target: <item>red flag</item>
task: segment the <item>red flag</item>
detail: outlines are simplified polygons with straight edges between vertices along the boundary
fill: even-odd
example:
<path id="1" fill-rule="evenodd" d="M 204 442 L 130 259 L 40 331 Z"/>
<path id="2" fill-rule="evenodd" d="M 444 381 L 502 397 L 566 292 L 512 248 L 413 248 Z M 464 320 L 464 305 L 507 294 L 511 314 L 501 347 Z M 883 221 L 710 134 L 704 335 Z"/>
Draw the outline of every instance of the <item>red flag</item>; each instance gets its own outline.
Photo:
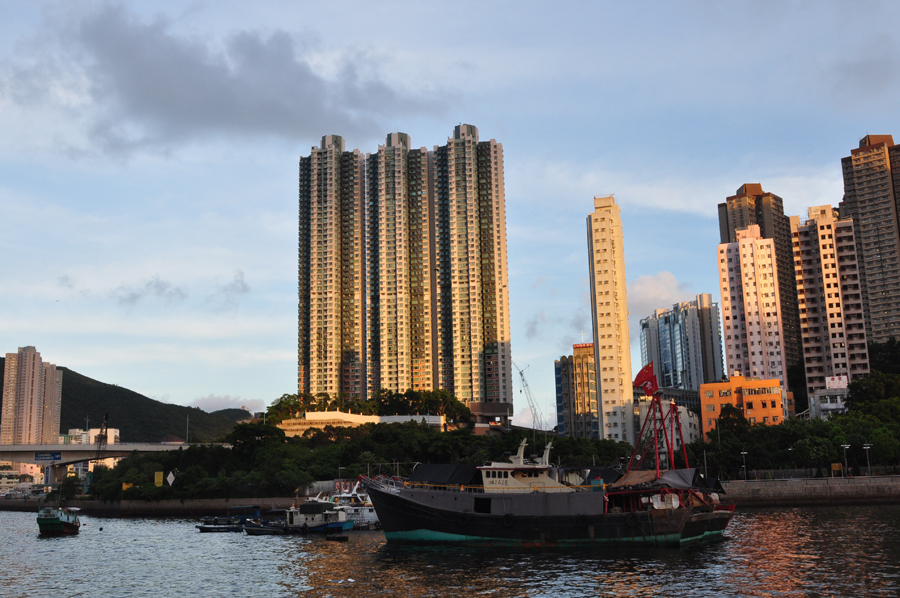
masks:
<path id="1" fill-rule="evenodd" d="M 653 370 L 653 363 L 651 362 L 642 368 L 635 379 L 633 385 L 642 389 L 646 396 L 652 396 L 659 391 L 657 380 Z"/>

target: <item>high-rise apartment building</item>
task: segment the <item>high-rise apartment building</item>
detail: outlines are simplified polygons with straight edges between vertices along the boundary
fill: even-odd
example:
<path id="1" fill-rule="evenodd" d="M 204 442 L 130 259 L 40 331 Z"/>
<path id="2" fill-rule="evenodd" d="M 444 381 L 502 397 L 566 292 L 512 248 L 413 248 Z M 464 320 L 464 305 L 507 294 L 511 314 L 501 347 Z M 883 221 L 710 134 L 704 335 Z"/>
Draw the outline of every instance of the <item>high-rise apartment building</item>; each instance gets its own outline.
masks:
<path id="1" fill-rule="evenodd" d="M 394 133 L 387 136 L 386 143 L 367 159 L 367 197 L 366 201 L 368 316 L 368 384 L 370 389 L 387 389 L 398 392 L 408 390 L 430 390 L 434 388 L 437 364 L 433 351 L 434 308 L 433 187 L 433 155 L 423 148 L 411 150 L 409 136 L 403 133 Z"/>
<path id="2" fill-rule="evenodd" d="M 345 151 L 342 138 L 328 135 L 300 164 L 300 307 L 299 392 L 340 393 L 370 397 L 381 388 L 395 391 L 445 389 L 467 404 L 476 417 L 476 425 L 507 423 L 512 411 L 512 394 L 505 203 L 502 145 L 493 140 L 479 141 L 477 127 L 460 124 L 446 144 L 430 150 L 412 148 L 408 134 L 392 133 L 374 155 Z"/>
<path id="3" fill-rule="evenodd" d="M 756 378 L 778 379 L 785 388 L 787 376 L 783 355 L 783 333 L 780 306 L 777 251 L 774 240 L 762 238 L 758 224 L 736 231 L 736 241 L 718 245 L 718 255 L 725 341 L 725 351 L 729 376 L 733 373 Z"/>
<path id="4" fill-rule="evenodd" d="M 60 422 L 61 395 L 63 372 L 58 370 L 54 364 L 44 363 L 39 352 L 32 346 L 18 348 L 18 353 L 6 353 L 2 400 L 2 411 L 0 411 L 0 444 L 52 444 L 58 442 Z"/>
<path id="5" fill-rule="evenodd" d="M 842 159 L 844 190 L 843 200 L 839 205 L 841 218 L 852 218 L 855 229 L 855 238 L 867 338 L 873 342 L 884 342 L 892 337 L 900 339 L 900 225 L 897 220 L 900 215 L 900 146 L 894 145 L 891 135 L 868 135 L 859 142 L 859 148 L 851 151 L 851 155 Z"/>
<path id="6" fill-rule="evenodd" d="M 607 413 L 630 402 L 633 396 L 624 251 L 622 224 L 620 210 L 612 196 L 594 198 L 594 212 L 587 216 L 587 234 L 589 258 L 594 358 L 600 407 L 601 429 L 605 429 Z M 612 438 L 610 431 L 606 429 L 606 438 Z"/>
<path id="7" fill-rule="evenodd" d="M 837 210 L 826 205 L 810 207 L 808 211 L 809 218 L 803 224 L 797 215 L 790 218 L 794 247 L 794 261 L 801 322 L 807 388 L 809 396 L 826 389 L 826 379 L 834 377 L 844 377 L 840 385 L 845 388 L 847 383 L 869 373 L 869 367 L 864 316 L 853 220 L 849 218 L 841 219 Z"/>
<path id="8" fill-rule="evenodd" d="M 710 294 L 700 294 L 692 301 L 675 304 L 671 309 L 657 309 L 654 314 L 640 321 L 642 367 L 652 362 L 659 387 L 688 389 L 698 391 L 702 383 L 718 381 L 723 375 L 722 338 L 718 304 L 713 302 Z"/>
<path id="9" fill-rule="evenodd" d="M 476 126 L 458 125 L 447 144 L 434 148 L 434 204 L 437 284 L 435 305 L 438 387 L 450 390 L 459 399 L 465 402 L 481 422 L 505 420 L 511 415 L 512 401 L 509 304 L 503 154 L 502 145 L 493 140 L 480 142 Z"/>
<path id="10" fill-rule="evenodd" d="M 782 197 L 763 191 L 762 186 L 757 184 L 743 184 L 735 194 L 718 206 L 721 243 L 731 243 L 737 241 L 737 231 L 752 225 L 758 225 L 761 238 L 773 240 L 779 266 L 777 276 L 781 306 L 780 316 L 783 334 L 783 347 L 784 357 L 788 366 L 794 366 L 802 363 L 802 347 L 796 291 L 794 284 L 793 253 L 789 218 L 784 214 Z"/>
<path id="11" fill-rule="evenodd" d="M 341 136 L 329 135 L 322 138 L 321 147 L 313 147 L 310 156 L 301 158 L 299 165 L 299 231 L 298 282 L 299 290 L 298 387 L 300 393 L 366 395 L 365 364 L 365 277 L 366 273 L 364 228 L 365 202 L 364 176 L 365 158 L 358 150 L 346 151 Z"/>
<path id="12" fill-rule="evenodd" d="M 554 363 L 555 373 L 557 412 L 557 435 L 580 438 L 600 438 L 599 412 L 597 400 L 593 342 L 573 345 L 573 354 L 569 356 L 562 356 Z"/>

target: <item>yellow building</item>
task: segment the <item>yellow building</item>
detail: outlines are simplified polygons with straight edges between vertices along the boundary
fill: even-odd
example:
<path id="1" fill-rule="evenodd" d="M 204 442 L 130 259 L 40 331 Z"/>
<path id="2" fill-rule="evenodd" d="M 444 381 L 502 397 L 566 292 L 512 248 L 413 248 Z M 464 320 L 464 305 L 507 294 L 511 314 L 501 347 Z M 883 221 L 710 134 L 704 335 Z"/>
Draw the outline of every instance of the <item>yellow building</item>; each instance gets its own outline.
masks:
<path id="1" fill-rule="evenodd" d="M 786 396 L 779 380 L 773 379 L 746 378 L 740 375 L 734 375 L 727 381 L 703 384 L 700 391 L 701 409 L 701 420 L 704 436 L 715 429 L 722 409 L 727 403 L 742 410 L 749 423 L 780 424 L 787 417 Z"/>

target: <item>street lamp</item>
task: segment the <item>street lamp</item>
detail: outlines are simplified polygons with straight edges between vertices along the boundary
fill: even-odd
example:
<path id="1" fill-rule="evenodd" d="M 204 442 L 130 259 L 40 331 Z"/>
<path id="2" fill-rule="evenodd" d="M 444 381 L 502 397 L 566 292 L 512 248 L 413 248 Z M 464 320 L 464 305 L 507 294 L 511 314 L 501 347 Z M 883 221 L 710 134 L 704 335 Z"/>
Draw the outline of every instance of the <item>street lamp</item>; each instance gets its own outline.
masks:
<path id="1" fill-rule="evenodd" d="M 746 456 L 747 452 L 742 450 L 741 454 L 743 459 L 743 464 L 745 482 L 747 479 Z"/>
<path id="2" fill-rule="evenodd" d="M 865 448 L 867 458 L 868 474 L 871 478 L 871 466 L 869 453 L 869 449 L 870 449 L 872 445 L 867 443 L 863 445 L 864 450 Z"/>
<path id="3" fill-rule="evenodd" d="M 791 477 L 792 479 L 793 477 L 793 473 L 794 469 L 795 469 L 793 456 L 792 451 L 792 447 L 790 447 L 786 450 L 789 452 L 792 464 Z"/>
<path id="4" fill-rule="evenodd" d="M 842 444 L 844 445 L 841 445 L 844 450 L 844 471 L 843 470 L 842 473 L 842 477 L 844 477 L 844 472 L 847 469 L 847 449 L 852 445 L 846 444 Z"/>

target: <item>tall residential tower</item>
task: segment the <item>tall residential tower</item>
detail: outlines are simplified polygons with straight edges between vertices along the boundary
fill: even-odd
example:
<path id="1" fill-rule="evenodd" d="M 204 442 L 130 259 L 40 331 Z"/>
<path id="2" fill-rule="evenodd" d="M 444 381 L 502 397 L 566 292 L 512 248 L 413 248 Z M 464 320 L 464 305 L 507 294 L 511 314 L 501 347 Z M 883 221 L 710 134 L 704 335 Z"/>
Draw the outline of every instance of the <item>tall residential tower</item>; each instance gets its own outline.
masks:
<path id="1" fill-rule="evenodd" d="M 44 363 L 39 352 L 32 346 L 19 348 L 17 353 L 6 353 L 2 395 L 2 411 L 0 411 L 0 444 L 54 444 L 58 442 L 60 427 L 60 415 L 63 372 L 58 370 L 54 364 Z"/>
<path id="2" fill-rule="evenodd" d="M 894 144 L 891 135 L 868 135 L 859 142 L 859 148 L 851 151 L 851 155 L 842 159 L 844 190 L 843 201 L 839 204 L 841 218 L 853 218 L 867 337 L 870 342 L 884 342 L 892 337 L 900 339 L 900 222 L 900 146 Z"/>

